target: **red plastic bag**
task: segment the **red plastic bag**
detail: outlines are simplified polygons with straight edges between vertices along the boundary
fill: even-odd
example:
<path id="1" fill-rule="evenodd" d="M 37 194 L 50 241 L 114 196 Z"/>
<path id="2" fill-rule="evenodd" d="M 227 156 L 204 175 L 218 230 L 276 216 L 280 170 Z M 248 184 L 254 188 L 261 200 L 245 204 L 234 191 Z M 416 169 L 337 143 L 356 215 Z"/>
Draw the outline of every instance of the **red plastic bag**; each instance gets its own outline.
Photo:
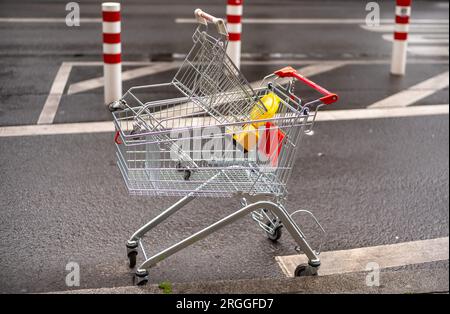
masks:
<path id="1" fill-rule="evenodd" d="M 265 129 L 262 134 L 259 141 L 258 146 L 259 151 L 265 154 L 268 158 L 273 166 L 278 166 L 278 158 L 280 154 L 283 142 L 285 136 L 284 132 L 275 125 L 269 122 L 266 122 Z"/>

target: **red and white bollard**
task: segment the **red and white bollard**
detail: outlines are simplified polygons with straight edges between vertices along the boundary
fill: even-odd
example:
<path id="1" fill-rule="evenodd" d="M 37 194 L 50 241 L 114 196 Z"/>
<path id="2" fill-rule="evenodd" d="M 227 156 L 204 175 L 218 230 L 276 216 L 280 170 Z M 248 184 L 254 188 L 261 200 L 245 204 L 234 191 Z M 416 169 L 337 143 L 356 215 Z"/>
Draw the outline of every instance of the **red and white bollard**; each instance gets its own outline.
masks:
<path id="1" fill-rule="evenodd" d="M 229 41 L 227 49 L 227 54 L 238 68 L 240 68 L 241 50 L 241 35 L 242 29 L 241 18 L 243 11 L 243 0 L 227 0 L 226 15 L 227 13 L 227 27 L 229 34 Z"/>
<path id="2" fill-rule="evenodd" d="M 392 52 L 391 69 L 391 73 L 395 75 L 405 75 L 407 52 L 407 42 L 409 27 L 409 20 L 411 13 L 411 0 L 396 0 L 396 7 L 395 14 L 396 12 L 394 35 L 393 47 Z"/>
<path id="3" fill-rule="evenodd" d="M 102 3 L 103 31 L 103 50 L 104 72 L 104 98 L 105 104 L 109 104 L 120 99 L 122 95 L 121 59 L 121 41 L 120 34 L 121 30 L 120 13 L 120 3 L 108 2 Z"/>

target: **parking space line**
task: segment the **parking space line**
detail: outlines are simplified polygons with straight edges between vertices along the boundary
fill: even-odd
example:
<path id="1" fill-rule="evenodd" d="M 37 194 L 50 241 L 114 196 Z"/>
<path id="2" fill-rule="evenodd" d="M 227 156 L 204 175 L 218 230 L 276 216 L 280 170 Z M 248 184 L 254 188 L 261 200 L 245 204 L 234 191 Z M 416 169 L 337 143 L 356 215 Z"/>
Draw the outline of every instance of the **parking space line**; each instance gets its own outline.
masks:
<path id="1" fill-rule="evenodd" d="M 149 66 L 139 68 L 125 71 L 122 72 L 122 81 L 125 81 L 149 75 L 157 74 L 158 73 L 168 71 L 175 68 L 179 66 L 179 62 L 162 62 L 160 63 L 155 63 Z M 104 86 L 104 80 L 103 75 L 102 77 L 94 78 L 71 84 L 69 87 L 67 94 L 69 95 L 88 91 L 97 88 Z"/>
<path id="2" fill-rule="evenodd" d="M 114 124 L 110 121 L 103 121 L 101 122 L 94 122 L 72 123 L 52 124 L 30 125 L 16 126 L 0 127 L 0 137 L 28 136 L 43 135 L 53 135 L 72 134 L 95 133 L 114 132 Z"/>
<path id="3" fill-rule="evenodd" d="M 406 107 L 376 108 L 353 109 L 345 110 L 328 110 L 319 113 L 316 121 L 332 121 L 355 120 L 374 119 L 391 118 L 410 117 L 419 116 L 440 115 L 449 114 L 449 104 L 441 104 L 437 105 L 429 105 Z"/>
<path id="4" fill-rule="evenodd" d="M 77 66 L 101 66 L 104 64 L 99 61 L 71 61 L 62 63 L 57 74 L 38 120 L 38 124 L 48 124 L 53 123 L 59 104 L 72 67 Z M 345 65 L 387 64 L 391 61 L 387 60 L 378 59 L 370 60 L 323 60 L 321 64 L 317 64 L 317 60 L 292 60 L 280 59 L 278 60 L 259 60 L 261 61 L 243 60 L 242 65 L 284 65 L 288 64 L 295 65 L 305 65 L 300 71 L 306 76 L 310 76 L 332 70 Z M 124 80 L 132 79 L 138 77 L 172 69 L 177 67 L 181 63 L 176 61 L 172 62 L 126 61 L 122 65 L 135 66 L 143 66 L 144 68 L 130 70 L 124 72 Z M 83 81 L 69 85 L 68 95 L 75 94 L 102 86 L 103 78 L 99 77 L 94 79 Z M 433 60 L 409 60 L 409 64 L 448 64 L 448 60 Z"/>
<path id="5" fill-rule="evenodd" d="M 20 18 L 2 17 L 4 18 L 0 18 L 0 22 L 5 23 L 64 23 L 66 22 L 65 18 Z M 99 23 L 103 20 L 100 18 L 80 18 L 80 23 Z"/>
<path id="6" fill-rule="evenodd" d="M 316 64 L 319 62 L 328 64 L 337 63 L 344 63 L 347 65 L 377 65 L 390 64 L 391 60 L 389 59 L 378 59 L 360 60 L 350 59 L 346 60 L 338 59 L 331 60 L 297 59 L 290 59 L 285 56 L 290 54 L 274 53 L 276 55 L 283 57 L 269 60 L 252 60 L 244 59 L 241 64 L 253 66 L 254 65 L 309 65 Z M 449 64 L 449 60 L 437 58 L 435 59 L 414 59 L 408 60 L 408 64 Z M 104 64 L 100 61 L 69 61 L 65 63 L 75 66 L 101 66 Z M 160 62 L 142 61 L 124 61 L 121 65 L 128 66 L 145 66 L 159 63 Z"/>
<path id="7" fill-rule="evenodd" d="M 379 101 L 367 107 L 369 108 L 396 107 L 405 107 L 410 105 L 422 99 L 431 95 L 436 92 L 449 86 L 449 71 L 440 74 L 417 84 L 409 88 Z"/>
<path id="8" fill-rule="evenodd" d="M 324 252 L 320 254 L 321 266 L 319 269 L 319 275 L 329 275 L 346 273 L 367 271 L 366 267 L 371 263 L 375 263 L 379 265 L 380 269 L 405 266 L 415 264 L 419 264 L 447 260 L 449 259 L 449 237 L 443 237 L 434 239 L 414 241 L 408 242 L 352 249 Z M 295 268 L 300 264 L 308 262 L 307 256 L 303 255 L 279 256 L 275 258 L 284 274 L 288 277 L 293 277 Z"/>
<path id="9" fill-rule="evenodd" d="M 441 105 L 433 105 L 393 108 L 354 109 L 344 110 L 334 110 L 324 111 L 319 114 L 316 121 L 340 121 L 351 120 L 374 119 L 391 118 L 420 116 L 449 115 L 449 104 L 443 104 Z M 101 122 L 65 123 L 64 124 L 32 125 L 12 126 L 0 127 L 0 137 L 28 136 L 43 135 L 74 134 L 114 132 L 114 124 L 110 121 L 103 121 Z M 200 118 L 198 121 L 201 122 Z"/>
<path id="10" fill-rule="evenodd" d="M 244 18 L 241 23 L 250 24 L 366 24 L 366 19 L 345 18 Z M 450 20 L 446 19 L 413 19 L 411 23 L 416 24 L 448 24 Z M 196 19 L 190 18 L 176 18 L 175 23 L 182 24 L 191 23 L 189 24 L 197 23 Z M 380 23 L 394 23 L 394 19 L 380 19 Z"/>
<path id="11" fill-rule="evenodd" d="M 320 74 L 336 69 L 345 65 L 346 65 L 346 62 L 335 62 L 331 63 L 324 63 L 312 64 L 299 69 L 298 68 L 298 72 L 302 74 L 303 76 L 308 77 Z M 253 88 L 261 86 L 262 80 L 259 81 L 257 81 L 250 83 Z M 289 79 L 290 78 L 283 78 L 285 79 L 280 79 L 278 83 L 282 85 L 286 83 Z"/>
<path id="12" fill-rule="evenodd" d="M 448 25 L 442 24 L 435 24 L 437 25 L 432 24 L 426 25 L 428 24 L 420 25 L 414 24 L 409 24 L 409 33 L 449 33 Z M 360 27 L 365 30 L 373 32 L 387 33 L 391 34 L 391 38 L 395 28 L 395 24 L 388 24 L 376 26 L 368 26 L 364 24 L 361 24 Z"/>
<path id="13" fill-rule="evenodd" d="M 408 46 L 407 51 L 412 55 L 429 57 L 433 56 L 437 57 L 438 56 L 442 57 L 449 56 L 448 43 L 448 24 L 437 23 L 421 24 L 416 23 L 409 26 L 410 34 L 408 38 Z M 387 41 L 392 42 L 393 40 L 393 34 L 396 26 L 393 24 L 386 24 L 372 27 L 361 24 L 360 27 L 366 31 L 382 33 L 382 38 Z"/>
<path id="14" fill-rule="evenodd" d="M 47 98 L 43 108 L 38 119 L 37 124 L 49 124 L 53 123 L 54 118 L 56 114 L 59 104 L 61 98 L 72 68 L 72 66 L 68 63 L 63 62 L 60 67 L 54 80 L 49 94 Z"/>
<path id="15" fill-rule="evenodd" d="M 449 47 L 448 45 L 446 46 L 412 46 L 408 47 L 408 52 L 412 54 L 413 55 L 417 55 L 430 57 L 443 56 L 449 56 Z M 408 63 L 410 63 L 409 60 Z"/>
<path id="16" fill-rule="evenodd" d="M 410 34 L 408 37 L 408 43 L 411 44 L 448 44 L 449 42 L 449 35 L 447 34 Z M 381 37 L 385 40 L 392 42 L 394 41 L 392 34 L 386 34 Z M 434 46 L 430 46 L 430 48 L 432 47 L 436 47 Z"/>
<path id="17" fill-rule="evenodd" d="M 344 62 L 334 62 L 330 63 L 312 64 L 297 70 L 304 76 L 311 76 L 329 71 L 344 65 L 347 64 Z M 168 109 L 162 110 L 158 113 L 168 117 L 172 117 L 174 112 L 182 111 L 192 106 L 192 103 L 188 102 L 172 107 Z M 256 88 L 260 87 L 264 80 L 259 80 L 250 83 L 252 88 Z M 291 79 L 287 78 L 283 78 L 278 81 L 278 84 L 284 84 L 286 83 Z M 217 107 L 224 104 L 222 103 L 218 103 L 213 106 Z"/>

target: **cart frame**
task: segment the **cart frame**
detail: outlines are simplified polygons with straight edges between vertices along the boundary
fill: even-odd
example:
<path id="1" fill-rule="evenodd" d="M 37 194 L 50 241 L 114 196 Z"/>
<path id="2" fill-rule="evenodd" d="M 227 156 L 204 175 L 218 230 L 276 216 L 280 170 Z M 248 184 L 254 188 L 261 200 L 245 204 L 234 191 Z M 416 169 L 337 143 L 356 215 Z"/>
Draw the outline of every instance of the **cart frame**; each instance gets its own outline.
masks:
<path id="1" fill-rule="evenodd" d="M 228 66 L 230 82 L 225 81 L 226 87 L 209 85 L 205 88 L 199 88 L 196 81 L 189 79 L 193 75 L 204 79 L 198 69 L 191 69 L 185 72 L 178 71 L 171 83 L 133 87 L 125 95 L 131 96 L 139 102 L 137 107 L 130 106 L 123 99 L 109 105 L 111 110 L 124 109 L 113 113 L 115 125 L 117 130 L 115 138 L 120 157 L 119 145 L 131 146 L 140 144 L 133 132 L 125 132 L 124 130 L 128 124 L 121 115 L 131 113 L 131 120 L 134 127 L 138 126 L 139 136 L 151 134 L 154 142 L 166 136 L 168 127 L 157 120 L 157 125 L 148 126 L 149 121 L 142 117 L 153 117 L 148 108 L 159 105 L 172 104 L 170 99 L 153 102 L 142 102 L 132 93 L 138 89 L 175 85 L 186 97 L 177 98 L 173 101 L 193 101 L 215 119 L 217 124 L 228 128 L 241 119 L 232 110 L 231 121 L 228 116 L 218 115 L 216 109 L 209 105 L 214 102 L 207 97 L 215 97 L 230 102 L 235 101 L 236 88 L 226 91 L 235 84 L 245 99 L 239 105 L 246 106 L 259 101 L 258 90 L 274 90 L 272 83 L 264 86 L 268 79 L 274 76 L 289 79 L 289 86 L 286 90 L 293 101 L 297 102 L 302 111 L 297 111 L 299 122 L 290 127 L 297 127 L 300 131 L 298 138 L 305 132 L 311 130 L 315 120 L 317 110 L 323 105 L 327 105 L 338 101 L 338 96 L 306 78 L 290 67 L 286 67 L 266 77 L 263 81 L 261 88 L 253 90 L 237 68 L 232 64 Z M 297 244 L 296 250 L 305 254 L 308 258 L 308 264 L 299 265 L 295 271 L 295 275 L 315 275 L 320 265 L 319 250 L 314 250 L 308 243 L 305 235 L 293 218 L 296 213 L 303 212 L 309 214 L 322 232 L 326 232 L 311 212 L 304 210 L 298 210 L 291 214 L 286 209 L 283 204 L 285 193 L 254 192 L 248 191 L 237 191 L 232 196 L 240 200 L 242 207 L 234 212 L 173 245 L 149 257 L 142 242 L 144 235 L 195 199 L 200 196 L 203 189 L 219 177 L 225 170 L 221 170 L 194 189 L 182 192 L 183 197 L 140 228 L 130 238 L 126 244 L 130 267 L 135 267 L 138 250 L 142 251 L 145 260 L 136 268 L 135 273 L 136 284 L 140 285 L 148 282 L 148 269 L 154 266 L 159 262 L 204 238 L 216 231 L 251 213 L 252 217 L 266 233 L 271 240 L 276 241 L 281 234 L 281 228 L 285 227 Z M 290 91 L 294 79 L 314 89 L 322 94 L 321 98 L 300 106 L 301 100 Z M 204 25 L 211 23 L 215 24 L 220 35 L 226 38 L 227 32 L 224 21 L 198 9 L 194 11 L 198 22 Z M 132 181 L 128 176 L 124 165 L 118 163 L 127 184 Z M 206 70 L 210 70 L 210 63 L 200 65 Z M 289 175 L 283 175 L 283 185 L 287 183 Z M 226 40 L 223 45 L 213 49 L 226 49 Z M 192 65 L 189 59 L 189 54 L 185 61 L 188 65 Z M 188 77 L 187 84 L 183 86 L 183 80 Z M 261 122 L 266 122 L 271 119 L 255 120 Z M 309 111 L 315 105 L 314 112 Z M 150 139 L 145 143 L 151 143 Z"/>

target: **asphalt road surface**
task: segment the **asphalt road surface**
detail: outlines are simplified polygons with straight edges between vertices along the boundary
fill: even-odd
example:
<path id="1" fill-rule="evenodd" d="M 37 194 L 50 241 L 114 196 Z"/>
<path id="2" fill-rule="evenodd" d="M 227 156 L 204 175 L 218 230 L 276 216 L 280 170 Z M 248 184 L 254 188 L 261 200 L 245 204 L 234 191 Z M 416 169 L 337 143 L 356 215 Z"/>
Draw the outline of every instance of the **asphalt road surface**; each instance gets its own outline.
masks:
<path id="1" fill-rule="evenodd" d="M 299 208 L 311 210 L 329 233 L 322 250 L 329 251 L 444 237 L 449 234 L 449 113 L 418 116 L 352 119 L 352 109 L 364 109 L 390 96 L 403 92 L 404 96 L 388 102 L 391 108 L 433 107 L 448 104 L 448 2 L 414 1 L 412 18 L 430 28 L 415 29 L 426 43 L 411 43 L 406 77 L 389 76 L 391 42 L 382 36 L 391 32 L 366 30 L 363 23 L 345 23 L 349 19 L 366 19 L 365 1 L 249 1 L 244 10 L 246 18 L 331 19 L 330 23 L 282 24 L 243 24 L 243 70 L 250 82 L 256 81 L 272 71 L 289 64 L 311 73 L 315 81 L 340 95 L 341 101 L 325 110 L 350 110 L 346 120 L 318 122 L 313 136 L 306 136 L 296 157 L 296 164 L 289 186 L 288 208 L 292 211 Z M 0 3 L 0 201 L 0 292 L 39 292 L 74 289 L 66 286 L 66 263 L 79 262 L 81 273 L 80 288 L 123 286 L 132 284 L 132 272 L 127 266 L 125 243 L 132 232 L 177 199 L 129 196 L 115 162 L 112 132 L 14 136 L 2 136 L 9 127 L 36 125 L 62 64 L 70 64 L 70 73 L 63 83 L 53 124 L 105 121 L 112 119 L 104 106 L 101 85 L 71 94 L 71 85 L 101 77 L 101 23 L 82 20 L 100 17 L 100 1 L 80 1 L 81 27 L 67 27 L 63 21 L 66 14 L 64 2 L 21 1 L 5 0 Z M 286 232 L 278 244 L 271 243 L 253 221 L 247 217 L 167 259 L 150 271 L 150 282 L 180 282 L 202 280 L 235 279 L 284 276 L 275 260 L 275 256 L 294 254 L 294 242 Z M 123 60 L 142 64 L 124 64 L 124 72 L 151 65 L 178 62 L 190 47 L 194 23 L 176 23 L 178 18 L 191 18 L 193 10 L 198 7 L 217 15 L 225 15 L 225 1 L 134 1 L 123 3 Z M 232 199 L 201 199 L 193 202 L 147 236 L 144 240 L 149 251 L 156 252 L 239 208 L 239 201 Z M 136 85 L 170 81 L 176 69 L 170 68 L 124 81 L 124 89 Z M 392 0 L 381 3 L 381 19 L 392 19 L 394 10 Z M 313 232 L 311 239 L 313 244 L 320 243 L 321 238 Z M 419 84 L 431 79 L 429 88 Z M 407 90 L 419 85 L 417 94 Z M 441 76 L 447 72 L 447 84 Z M 25 18 L 37 18 L 33 23 Z"/>

